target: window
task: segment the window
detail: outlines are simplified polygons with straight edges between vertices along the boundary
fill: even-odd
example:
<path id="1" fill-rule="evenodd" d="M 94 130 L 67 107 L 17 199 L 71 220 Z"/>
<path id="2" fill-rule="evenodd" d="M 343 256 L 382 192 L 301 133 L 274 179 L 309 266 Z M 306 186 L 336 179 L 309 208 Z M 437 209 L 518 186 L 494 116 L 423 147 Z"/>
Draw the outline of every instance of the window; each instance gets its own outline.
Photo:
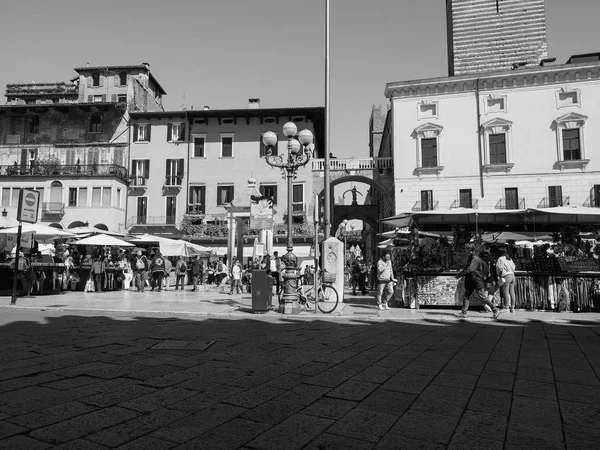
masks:
<path id="1" fill-rule="evenodd" d="M 586 159 L 584 129 L 587 116 L 576 113 L 570 113 L 560 117 L 553 122 L 553 126 L 556 130 L 557 146 L 557 162 L 554 166 L 562 171 L 565 169 L 579 169 L 584 170 L 590 160 Z"/>
<path id="2" fill-rule="evenodd" d="M 102 190 L 102 207 L 110 207 L 111 205 L 112 188 L 110 187 L 103 187 Z"/>
<path id="3" fill-rule="evenodd" d="M 562 131 L 563 151 L 563 161 L 581 160 L 580 138 L 579 137 L 580 135 L 578 127 L 577 129 L 565 129 Z"/>
<path id="4" fill-rule="evenodd" d="M 233 200 L 234 190 L 234 185 L 217 185 L 217 206 L 223 206 L 229 204 Z"/>
<path id="5" fill-rule="evenodd" d="M 203 136 L 194 136 L 193 138 L 194 148 L 193 153 L 193 157 L 198 158 L 204 158 L 205 156 L 205 137 Z"/>
<path id="6" fill-rule="evenodd" d="M 38 115 L 35 115 L 30 118 L 29 125 L 29 131 L 31 134 L 35 134 L 39 133 L 39 131 L 40 119 Z"/>
<path id="7" fill-rule="evenodd" d="M 92 188 L 92 207 L 100 207 L 101 205 L 101 198 L 102 192 L 100 187 L 94 187 L 96 188 Z"/>
<path id="8" fill-rule="evenodd" d="M 224 158 L 229 157 L 233 157 L 233 136 L 231 136 L 221 135 L 221 153 L 220 157 Z"/>
<path id="9" fill-rule="evenodd" d="M 600 185 L 594 185 L 591 191 L 591 206 L 594 207 L 600 207 Z"/>
<path id="10" fill-rule="evenodd" d="M 77 205 L 80 207 L 87 207 L 88 203 L 88 189 L 85 187 L 81 187 L 83 188 L 79 188 Z"/>
<path id="11" fill-rule="evenodd" d="M 10 207 L 11 193 L 11 188 L 2 188 L 1 206 L 6 207 Z"/>
<path id="12" fill-rule="evenodd" d="M 167 127 L 167 142 L 180 142 L 184 141 L 185 137 L 185 124 L 181 123 L 169 123 Z"/>
<path id="13" fill-rule="evenodd" d="M 124 72 L 119 72 L 119 84 L 120 86 L 124 86 L 127 85 L 127 72 L 126 72 L 122 71 Z"/>
<path id="14" fill-rule="evenodd" d="M 277 203 L 277 185 L 275 184 L 261 184 L 259 188 L 261 195 L 265 197 L 269 197 L 273 199 L 273 204 L 276 205 Z"/>
<path id="15" fill-rule="evenodd" d="M 147 197 L 138 197 L 137 200 L 137 206 L 136 210 L 137 214 L 137 221 L 136 219 L 137 224 L 145 224 L 147 220 Z"/>
<path id="16" fill-rule="evenodd" d="M 182 184 L 184 165 L 184 159 L 166 159 L 166 178 L 165 185 L 170 186 L 179 186 Z"/>
<path id="17" fill-rule="evenodd" d="M 151 127 L 150 124 L 134 124 L 133 131 L 133 138 L 134 142 L 150 142 Z"/>
<path id="18" fill-rule="evenodd" d="M 423 190 L 425 191 L 421 191 L 421 211 L 429 211 L 434 209 L 433 198 L 433 191 L 431 190 Z"/>
<path id="19" fill-rule="evenodd" d="M 76 207 L 77 205 L 77 188 L 69 188 L 68 205 L 70 207 Z"/>
<path id="20" fill-rule="evenodd" d="M 548 207 L 554 207 L 563 206 L 562 186 L 548 186 Z"/>
<path id="21" fill-rule="evenodd" d="M 11 204 L 13 207 L 17 207 L 18 205 L 20 190 L 19 188 L 12 188 L 11 203 Z"/>
<path id="22" fill-rule="evenodd" d="M 512 128 L 512 122 L 508 120 L 500 118 L 494 118 L 482 124 L 482 134 L 481 138 L 483 142 L 484 154 L 483 168 L 488 175 L 492 172 L 502 172 L 509 173 L 514 165 L 511 160 L 511 153 L 510 144 Z"/>
<path id="23" fill-rule="evenodd" d="M 472 190 L 470 189 L 460 189 L 459 192 L 459 207 L 466 208 L 471 208 L 473 207 L 472 196 Z"/>
<path id="24" fill-rule="evenodd" d="M 437 138 L 428 138 L 426 139 L 421 139 L 421 146 L 422 156 L 421 160 L 422 164 L 421 167 L 437 167 Z"/>
<path id="25" fill-rule="evenodd" d="M 131 164 L 133 181 L 132 182 L 133 186 L 146 186 L 146 181 L 149 177 L 149 172 L 150 160 L 144 159 L 146 160 L 132 160 L 132 166 Z"/>
<path id="26" fill-rule="evenodd" d="M 102 115 L 99 113 L 95 113 L 91 115 L 89 123 L 89 132 L 92 133 L 101 133 L 102 131 Z"/>
<path id="27" fill-rule="evenodd" d="M 174 196 L 169 196 L 167 197 L 166 198 L 166 223 L 169 224 L 175 224 L 176 222 L 176 199 L 178 199 Z"/>
<path id="28" fill-rule="evenodd" d="M 519 209 L 519 207 L 518 188 L 506 188 L 505 191 L 505 203 L 506 209 Z"/>
<path id="29" fill-rule="evenodd" d="M 94 72 L 92 75 L 92 85 L 93 87 L 97 87 L 101 86 L 101 77 L 99 72 Z"/>
<path id="30" fill-rule="evenodd" d="M 506 133 L 501 133 L 497 134 L 489 134 L 489 142 L 490 164 L 506 164 Z"/>
<path id="31" fill-rule="evenodd" d="M 189 186 L 188 213 L 205 214 L 205 201 L 206 189 L 204 185 L 198 185 L 194 186 Z"/>
<path id="32" fill-rule="evenodd" d="M 117 188 L 116 193 L 116 206 L 117 208 L 121 208 L 121 188 Z"/>
<path id="33" fill-rule="evenodd" d="M 105 96 L 103 95 L 94 95 L 93 98 L 93 102 L 96 103 L 104 102 L 105 100 Z"/>
<path id="34" fill-rule="evenodd" d="M 119 94 L 118 96 L 117 94 L 117 99 L 118 103 L 126 103 L 127 101 L 127 95 L 125 94 Z"/>
<path id="35" fill-rule="evenodd" d="M 304 198 L 304 184 L 294 184 L 292 187 L 292 213 L 300 213 L 305 211 Z"/>

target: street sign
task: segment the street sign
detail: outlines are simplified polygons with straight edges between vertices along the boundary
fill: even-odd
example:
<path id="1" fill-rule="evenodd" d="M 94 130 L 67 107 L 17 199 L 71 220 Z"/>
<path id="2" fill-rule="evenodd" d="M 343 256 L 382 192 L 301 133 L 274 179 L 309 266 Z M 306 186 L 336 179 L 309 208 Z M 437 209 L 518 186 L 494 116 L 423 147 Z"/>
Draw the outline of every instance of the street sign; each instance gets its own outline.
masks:
<path id="1" fill-rule="evenodd" d="M 250 227 L 257 229 L 268 230 L 273 230 L 273 199 L 270 197 L 251 195 L 250 216 Z"/>
<path id="2" fill-rule="evenodd" d="M 38 219 L 40 192 L 34 190 L 22 189 L 20 191 L 17 215 L 17 220 L 21 222 L 36 223 Z"/>

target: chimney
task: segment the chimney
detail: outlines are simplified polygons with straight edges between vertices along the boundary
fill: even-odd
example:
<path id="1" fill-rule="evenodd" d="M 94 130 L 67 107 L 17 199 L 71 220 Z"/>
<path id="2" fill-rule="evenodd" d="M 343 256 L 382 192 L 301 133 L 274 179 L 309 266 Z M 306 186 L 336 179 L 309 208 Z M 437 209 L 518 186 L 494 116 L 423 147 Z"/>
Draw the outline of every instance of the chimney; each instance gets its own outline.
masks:
<path id="1" fill-rule="evenodd" d="M 260 107 L 260 99 L 258 98 L 251 98 L 248 100 L 249 104 L 248 108 L 251 109 L 259 109 Z"/>
<path id="2" fill-rule="evenodd" d="M 146 62 L 142 62 L 142 66 L 143 64 L 149 71 L 150 69 L 150 64 Z"/>
<path id="3" fill-rule="evenodd" d="M 210 110 L 210 106 L 206 105 L 202 108 L 206 111 Z"/>

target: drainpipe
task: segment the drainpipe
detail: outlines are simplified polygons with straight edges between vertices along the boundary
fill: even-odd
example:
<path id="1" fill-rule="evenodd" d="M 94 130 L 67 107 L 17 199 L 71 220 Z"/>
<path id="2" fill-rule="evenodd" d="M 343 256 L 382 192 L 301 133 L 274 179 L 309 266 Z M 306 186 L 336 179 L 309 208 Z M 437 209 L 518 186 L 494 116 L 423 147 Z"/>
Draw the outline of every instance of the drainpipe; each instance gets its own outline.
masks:
<path id="1" fill-rule="evenodd" d="M 132 140 L 131 131 L 131 118 L 129 114 L 126 119 L 127 123 L 128 142 L 127 143 L 127 162 L 126 160 L 127 179 L 125 195 L 125 217 L 124 232 L 127 232 L 127 222 L 128 218 L 127 216 L 128 212 L 129 194 L 129 186 L 131 181 L 129 177 L 131 173 L 131 138 Z"/>
<path id="2" fill-rule="evenodd" d="M 479 164 L 480 185 L 481 197 L 484 198 L 485 196 L 484 186 L 483 163 L 482 151 L 481 136 L 481 123 L 480 100 L 480 88 L 479 86 L 480 80 L 479 77 L 476 81 L 475 91 L 476 103 L 477 125 L 477 140 L 478 144 Z"/>
<path id="3" fill-rule="evenodd" d="M 187 202 L 189 198 L 190 174 L 191 149 L 191 134 L 193 121 L 191 116 L 188 112 L 186 114 L 188 121 L 187 157 L 186 166 L 186 183 L 184 195 L 184 214 L 187 214 Z"/>

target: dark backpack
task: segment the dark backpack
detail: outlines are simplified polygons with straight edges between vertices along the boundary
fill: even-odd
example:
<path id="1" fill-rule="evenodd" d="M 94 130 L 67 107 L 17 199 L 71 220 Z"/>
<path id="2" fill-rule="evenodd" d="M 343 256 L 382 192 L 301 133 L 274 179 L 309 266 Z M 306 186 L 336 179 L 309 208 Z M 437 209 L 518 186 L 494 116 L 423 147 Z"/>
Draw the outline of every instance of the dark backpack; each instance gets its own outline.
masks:
<path id="1" fill-rule="evenodd" d="M 482 276 L 484 281 L 488 281 L 491 277 L 490 271 L 490 267 L 488 263 L 483 259 L 481 259 L 482 266 L 481 267 Z"/>

